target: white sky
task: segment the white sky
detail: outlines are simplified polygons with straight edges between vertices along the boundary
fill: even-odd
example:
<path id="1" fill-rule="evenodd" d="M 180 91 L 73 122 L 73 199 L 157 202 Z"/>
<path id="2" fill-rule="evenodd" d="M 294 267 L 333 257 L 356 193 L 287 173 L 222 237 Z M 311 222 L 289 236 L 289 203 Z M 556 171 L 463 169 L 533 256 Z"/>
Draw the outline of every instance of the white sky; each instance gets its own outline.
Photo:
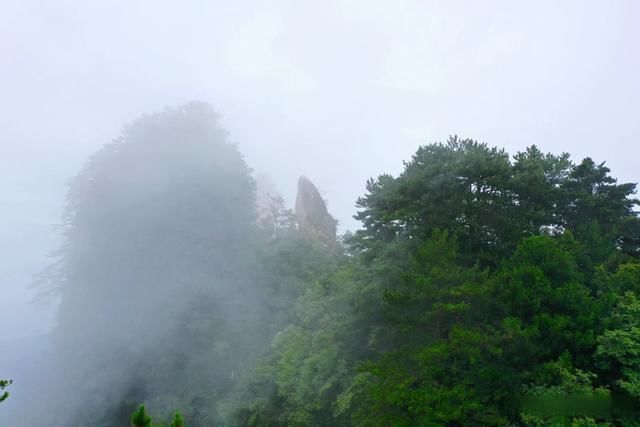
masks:
<path id="1" fill-rule="evenodd" d="M 32 292 L 26 288 L 32 274 L 46 264 L 46 254 L 57 246 L 56 234 L 50 226 L 60 219 L 67 180 L 76 173 L 87 156 L 117 135 L 122 125 L 140 115 L 194 99 L 210 102 L 223 116 L 223 122 L 255 170 L 268 172 L 291 205 L 298 175 L 306 174 L 319 186 L 344 230 L 358 227 L 352 217 L 355 199 L 363 193 L 366 179 L 384 172 L 396 173 L 420 144 L 444 140 L 450 134 L 471 137 L 514 152 L 534 143 L 546 151 L 569 151 L 576 158 L 586 155 L 608 163 L 616 177 L 629 181 L 640 181 L 638 162 L 640 127 L 640 2 L 634 1 L 372 1 L 178 1 L 0 0 L 0 317 L 0 340 L 30 335 L 50 329 L 54 307 L 28 304 Z"/>

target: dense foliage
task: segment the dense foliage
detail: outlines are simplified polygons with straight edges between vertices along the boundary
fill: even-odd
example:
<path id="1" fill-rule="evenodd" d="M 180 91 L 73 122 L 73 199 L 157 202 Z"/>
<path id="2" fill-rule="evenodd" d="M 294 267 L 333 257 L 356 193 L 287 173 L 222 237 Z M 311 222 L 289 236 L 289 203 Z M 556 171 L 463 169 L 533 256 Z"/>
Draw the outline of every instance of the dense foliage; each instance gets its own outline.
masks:
<path id="1" fill-rule="evenodd" d="M 191 104 L 136 121 L 118 140 L 95 155 L 71 186 L 66 224 L 66 240 L 53 276 L 62 299 L 57 336 L 60 373 L 67 393 L 45 417 L 53 425 L 151 425 L 142 402 L 168 424 L 176 408 L 184 414 L 184 425 L 329 426 L 549 425 L 564 421 L 579 425 L 640 423 L 640 220 L 635 211 L 635 184 L 618 184 L 607 167 L 588 158 L 574 164 L 568 155 L 544 154 L 534 146 L 514 156 L 475 141 L 452 138 L 446 143 L 421 146 L 398 177 L 383 175 L 368 181 L 365 195 L 357 201 L 361 229 L 333 244 L 307 235 L 277 197 L 268 215 L 257 218 L 253 179 L 237 148 L 226 141 L 209 106 Z M 529 397 L 575 395 L 612 402 L 605 414 L 549 416 L 529 410 L 522 402 Z"/>
<path id="2" fill-rule="evenodd" d="M 614 422 L 623 426 L 640 422 L 638 383 L 638 305 L 636 298 L 640 288 L 639 220 L 635 212 L 634 184 L 618 184 L 605 166 L 586 159 L 575 165 L 566 154 L 555 156 L 531 147 L 511 158 L 504 152 L 473 141 L 453 138 L 446 143 L 421 147 L 398 178 L 383 175 L 368 182 L 366 195 L 359 199 L 357 217 L 364 227 L 346 240 L 348 254 L 341 266 L 310 285 L 296 303 L 294 321 L 274 337 L 270 354 L 255 369 L 246 387 L 244 411 L 239 411 L 238 425 L 426 425 L 542 425 L 560 422 L 553 414 L 526 413 L 521 401 L 528 396 L 580 396 L 611 403 L 607 410 L 587 418 L 578 413 L 568 417 L 575 425 Z"/>

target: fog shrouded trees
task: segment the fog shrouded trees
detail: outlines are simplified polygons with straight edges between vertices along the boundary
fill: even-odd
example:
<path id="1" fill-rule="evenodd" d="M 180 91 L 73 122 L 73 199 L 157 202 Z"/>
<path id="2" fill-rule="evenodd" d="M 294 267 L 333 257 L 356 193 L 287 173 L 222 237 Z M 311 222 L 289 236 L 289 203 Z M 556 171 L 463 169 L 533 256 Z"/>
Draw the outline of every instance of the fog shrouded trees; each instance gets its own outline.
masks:
<path id="1" fill-rule="evenodd" d="M 179 408 L 188 421 L 200 426 L 217 423 L 216 402 L 228 391 L 241 364 L 268 340 L 271 327 L 265 303 L 268 291 L 258 276 L 261 255 L 254 197 L 254 183 L 249 170 L 236 146 L 228 142 L 225 131 L 219 127 L 216 114 L 205 104 L 193 103 L 144 117 L 124 129 L 122 136 L 94 155 L 71 184 L 65 218 L 65 241 L 58 261 L 57 282 L 52 284 L 62 297 L 56 331 L 58 377 L 64 380 L 65 396 L 51 396 L 52 406 L 45 415 L 55 425 L 126 425 L 132 410 L 144 401 L 156 417 L 166 417 Z"/>
<path id="2" fill-rule="evenodd" d="M 205 104 L 193 103 L 142 118 L 125 129 L 121 137 L 94 155 L 71 185 L 65 221 L 65 241 L 50 279 L 61 300 L 56 336 L 55 378 L 34 425 L 99 426 L 152 423 L 145 410 L 167 425 L 177 409 L 184 415 L 184 425 L 257 426 L 372 426 L 553 425 L 554 421 L 586 425 L 610 422 L 622 426 L 640 422 L 640 333 L 640 221 L 635 211 L 634 184 L 618 184 L 605 166 L 588 158 L 576 164 L 566 155 L 543 154 L 535 145 L 514 156 L 475 141 L 456 138 L 419 148 L 398 177 L 382 175 L 367 182 L 367 193 L 357 201 L 361 229 L 335 242 L 335 223 L 314 185 L 302 179 L 308 197 L 299 196 L 295 216 L 278 196 L 264 199 L 257 215 L 254 181 L 236 146 L 229 143 L 212 110 Z M 610 412 L 589 418 L 578 413 L 556 419 L 522 407 L 522 398 L 534 396 L 578 395 L 613 398 Z"/>

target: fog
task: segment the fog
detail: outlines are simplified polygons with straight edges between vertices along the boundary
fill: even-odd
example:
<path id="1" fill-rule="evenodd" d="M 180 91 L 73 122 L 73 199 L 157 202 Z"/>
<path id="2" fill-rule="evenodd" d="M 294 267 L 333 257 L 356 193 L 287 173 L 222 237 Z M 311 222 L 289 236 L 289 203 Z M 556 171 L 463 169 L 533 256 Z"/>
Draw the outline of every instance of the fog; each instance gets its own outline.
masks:
<path id="1" fill-rule="evenodd" d="M 438 1 L 330 1 L 326 2 L 114 1 L 109 2 L 5 0 L 0 5 L 0 248 L 0 314 L 0 377 L 18 378 L 10 370 L 25 352 L 19 344 L 46 338 L 54 326 L 58 298 L 37 299 L 38 290 L 30 286 L 35 275 L 50 263 L 49 254 L 61 245 L 60 229 L 69 180 L 79 172 L 89 156 L 120 135 L 122 127 L 142 116 L 196 100 L 208 103 L 220 114 L 220 125 L 238 146 L 254 175 L 265 174 L 290 207 L 294 206 L 298 176 L 306 175 L 318 186 L 341 233 L 360 227 L 351 215 L 369 177 L 402 171 L 402 165 L 421 144 L 443 140 L 455 134 L 503 147 L 512 153 L 534 143 L 544 151 L 569 152 L 577 158 L 588 155 L 610 167 L 621 181 L 639 181 L 637 140 L 640 135 L 640 5 L 632 0 L 611 2 L 591 1 L 496 1 L 487 3 Z M 11 400 L 24 398 L 17 382 Z"/>

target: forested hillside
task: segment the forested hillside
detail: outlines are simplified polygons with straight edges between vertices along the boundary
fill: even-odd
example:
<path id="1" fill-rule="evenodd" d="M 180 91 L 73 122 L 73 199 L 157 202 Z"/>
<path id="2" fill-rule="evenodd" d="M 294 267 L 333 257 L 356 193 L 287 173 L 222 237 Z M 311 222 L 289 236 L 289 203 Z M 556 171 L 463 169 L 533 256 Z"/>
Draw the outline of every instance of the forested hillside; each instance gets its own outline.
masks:
<path id="1" fill-rule="evenodd" d="M 210 106 L 194 103 L 139 119 L 89 160 L 70 188 L 64 226 L 65 242 L 43 285 L 62 298 L 54 338 L 56 368 L 28 415 L 27 425 L 78 426 L 125 426 L 142 402 L 154 421 L 169 423 L 177 410 L 187 426 L 542 426 L 564 421 L 573 425 L 640 425 L 640 220 L 636 212 L 635 184 L 617 182 L 603 162 L 544 153 L 534 146 L 513 155 L 483 143 L 455 137 L 419 148 L 397 177 L 384 174 L 369 181 L 354 213 L 362 228 L 332 241 L 336 225 L 321 202 L 319 224 L 329 231 L 321 234 L 304 219 L 274 197 L 268 211 L 257 212 L 254 179 L 237 146 L 229 142 Z M 524 403 L 542 395 L 561 400 L 573 396 L 606 403 L 606 410 L 595 413 L 548 414 Z"/>

